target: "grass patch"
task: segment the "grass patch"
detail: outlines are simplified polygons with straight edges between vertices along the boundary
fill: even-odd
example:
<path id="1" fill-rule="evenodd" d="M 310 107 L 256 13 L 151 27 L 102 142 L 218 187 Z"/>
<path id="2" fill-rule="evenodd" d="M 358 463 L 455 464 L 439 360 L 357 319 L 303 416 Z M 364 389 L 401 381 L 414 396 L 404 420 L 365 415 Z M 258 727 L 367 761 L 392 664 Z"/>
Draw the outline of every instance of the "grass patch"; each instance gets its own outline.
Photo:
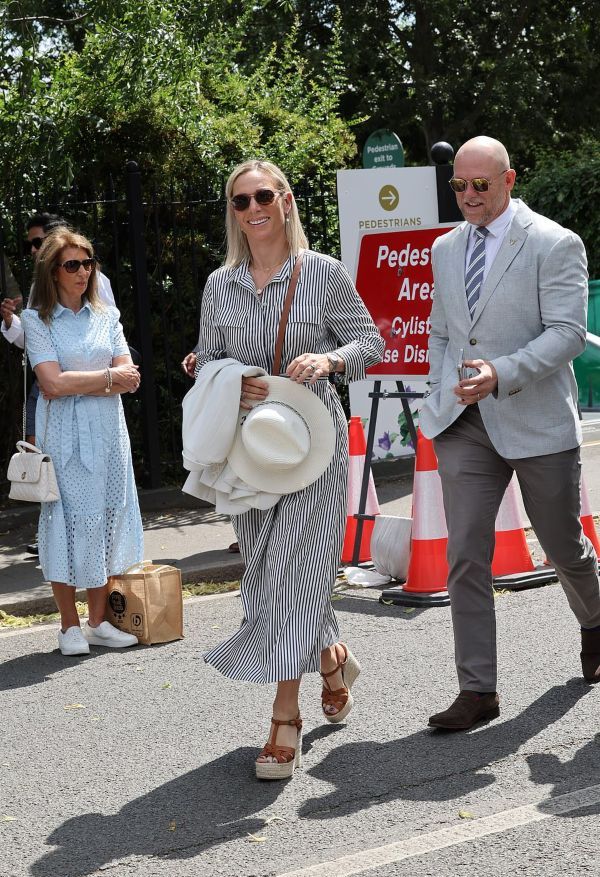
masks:
<path id="1" fill-rule="evenodd" d="M 59 620 L 59 612 L 22 615 L 12 615 L 0 609 L 0 629 L 16 629 L 29 627 L 33 625 L 46 623 Z M 76 604 L 78 615 L 82 617 L 87 615 L 87 603 L 78 601 Z"/>
<path id="2" fill-rule="evenodd" d="M 35 625 L 58 621 L 60 616 L 58 612 L 21 615 L 12 615 L 0 609 L 0 630 L 26 628 Z M 201 596 L 225 593 L 239 590 L 240 581 L 214 582 L 207 582 L 191 583 L 183 586 L 182 593 L 184 599 L 194 596 Z M 76 602 L 79 617 L 87 616 L 87 602 Z"/>
<path id="3" fill-rule="evenodd" d="M 239 580 L 234 581 L 218 582 L 203 582 L 187 584 L 183 586 L 183 597 L 202 596 L 226 593 L 239 590 L 240 584 Z"/>

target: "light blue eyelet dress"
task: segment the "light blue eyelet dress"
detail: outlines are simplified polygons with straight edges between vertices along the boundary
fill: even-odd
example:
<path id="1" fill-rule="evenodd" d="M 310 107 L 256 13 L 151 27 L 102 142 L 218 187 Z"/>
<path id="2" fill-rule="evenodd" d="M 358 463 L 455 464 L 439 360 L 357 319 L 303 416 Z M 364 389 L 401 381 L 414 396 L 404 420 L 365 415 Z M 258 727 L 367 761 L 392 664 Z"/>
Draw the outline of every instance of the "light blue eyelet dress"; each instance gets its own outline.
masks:
<path id="1" fill-rule="evenodd" d="M 74 395 L 53 399 L 49 405 L 40 395 L 36 411 L 36 444 L 52 456 L 61 495 L 60 501 L 42 504 L 38 532 L 39 560 L 46 580 L 68 584 L 80 588 L 103 587 L 109 576 L 118 574 L 143 559 L 143 531 L 134 479 L 129 439 L 120 395 L 100 396 Z M 27 352 L 32 368 L 49 361 L 58 362 L 62 371 L 91 371 L 104 369 L 111 365 L 113 357 L 130 353 L 114 306 L 95 311 L 87 301 L 78 313 L 57 304 L 48 325 L 42 321 L 35 310 L 25 309 L 22 314 Z"/>

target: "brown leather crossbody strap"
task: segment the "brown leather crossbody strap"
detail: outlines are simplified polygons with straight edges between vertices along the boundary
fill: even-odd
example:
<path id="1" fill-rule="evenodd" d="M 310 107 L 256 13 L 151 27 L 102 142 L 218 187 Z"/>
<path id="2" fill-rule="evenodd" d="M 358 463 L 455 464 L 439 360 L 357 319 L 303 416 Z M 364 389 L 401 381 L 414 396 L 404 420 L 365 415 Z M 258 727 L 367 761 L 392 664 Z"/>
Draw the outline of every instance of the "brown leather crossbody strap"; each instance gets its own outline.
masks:
<path id="1" fill-rule="evenodd" d="M 275 352 L 272 370 L 272 375 L 277 376 L 280 374 L 281 362 L 284 339 L 289 315 L 300 272 L 304 251 L 300 251 L 297 256 L 292 273 L 282 311 L 279 325 L 275 348 Z"/>

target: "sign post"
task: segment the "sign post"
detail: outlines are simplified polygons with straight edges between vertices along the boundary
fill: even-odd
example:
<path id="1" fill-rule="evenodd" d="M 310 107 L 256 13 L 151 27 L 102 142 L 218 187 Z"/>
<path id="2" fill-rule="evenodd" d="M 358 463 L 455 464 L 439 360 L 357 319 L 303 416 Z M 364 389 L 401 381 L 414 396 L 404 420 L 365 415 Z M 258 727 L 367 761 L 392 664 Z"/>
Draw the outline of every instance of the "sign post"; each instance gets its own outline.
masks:
<path id="1" fill-rule="evenodd" d="M 367 394 L 371 401 L 366 455 L 357 520 L 357 528 L 353 563 L 357 562 L 363 523 L 369 516 L 364 515 L 371 458 L 375 441 L 376 424 L 380 399 L 400 399 L 405 419 L 416 450 L 416 430 L 408 400 L 422 398 L 424 393 L 405 389 L 404 381 L 408 379 L 425 381 L 429 371 L 428 346 L 431 307 L 434 290 L 431 263 L 431 249 L 436 238 L 452 229 L 457 221 L 456 212 L 448 214 L 446 193 L 438 189 L 448 182 L 434 167 L 396 168 L 374 158 L 388 154 L 381 150 L 368 153 L 374 161 L 369 170 L 338 171 L 338 197 L 342 259 L 355 281 L 357 289 L 385 341 L 383 361 L 368 370 L 368 378 L 374 379 L 373 390 Z M 395 390 L 382 389 L 383 379 L 396 382 Z M 371 148 L 384 145 L 383 137 L 380 142 L 371 144 Z M 351 385 L 351 404 L 354 408 Z"/>

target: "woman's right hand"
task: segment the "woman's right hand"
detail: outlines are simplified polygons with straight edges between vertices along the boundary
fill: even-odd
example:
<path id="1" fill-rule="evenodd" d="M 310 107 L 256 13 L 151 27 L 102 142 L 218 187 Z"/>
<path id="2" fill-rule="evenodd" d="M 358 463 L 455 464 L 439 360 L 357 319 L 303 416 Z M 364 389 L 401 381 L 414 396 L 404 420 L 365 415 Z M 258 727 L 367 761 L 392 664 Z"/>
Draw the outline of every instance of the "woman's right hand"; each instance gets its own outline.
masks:
<path id="1" fill-rule="evenodd" d="M 248 410 L 254 406 L 252 405 L 265 400 L 268 394 L 268 386 L 267 382 L 259 378 L 243 378 L 241 386 L 240 407 Z"/>
<path id="2" fill-rule="evenodd" d="M 138 366 L 131 364 L 121 364 L 123 365 L 114 366 L 110 368 L 111 375 L 113 384 L 119 387 L 123 387 L 127 392 L 134 392 L 138 389 L 140 382 L 140 376 Z"/>

